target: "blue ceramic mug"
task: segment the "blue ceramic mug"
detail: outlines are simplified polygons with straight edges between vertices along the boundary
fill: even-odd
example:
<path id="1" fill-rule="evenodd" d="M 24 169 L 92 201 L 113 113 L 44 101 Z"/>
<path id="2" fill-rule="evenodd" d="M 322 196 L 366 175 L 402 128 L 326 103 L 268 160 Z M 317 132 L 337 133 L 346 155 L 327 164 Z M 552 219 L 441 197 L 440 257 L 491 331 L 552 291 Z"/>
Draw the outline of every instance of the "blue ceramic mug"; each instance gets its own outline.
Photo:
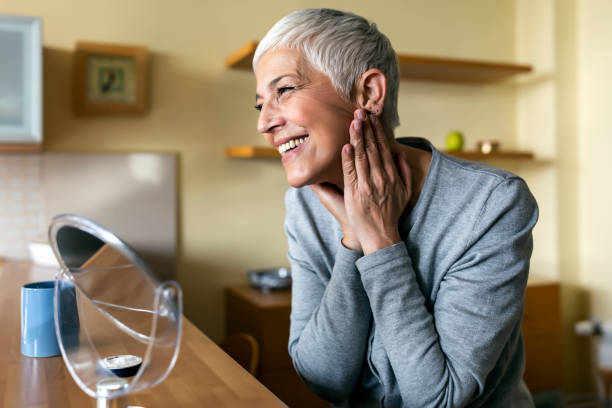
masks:
<path id="1" fill-rule="evenodd" d="M 55 331 L 54 320 L 53 302 L 55 281 L 45 281 L 30 283 L 22 286 L 21 293 L 21 351 L 23 355 L 33 357 L 47 357 L 60 355 L 60 351 Z"/>

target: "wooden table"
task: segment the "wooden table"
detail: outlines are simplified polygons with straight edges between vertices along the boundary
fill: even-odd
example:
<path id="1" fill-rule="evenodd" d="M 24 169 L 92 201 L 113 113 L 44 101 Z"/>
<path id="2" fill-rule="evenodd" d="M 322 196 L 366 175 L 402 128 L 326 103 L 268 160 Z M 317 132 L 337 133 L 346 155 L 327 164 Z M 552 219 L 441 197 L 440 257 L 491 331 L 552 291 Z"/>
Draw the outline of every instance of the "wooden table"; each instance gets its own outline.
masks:
<path id="1" fill-rule="evenodd" d="M 57 407 L 68 408 L 95 407 L 95 400 L 86 395 L 76 384 L 67 370 L 61 356 L 46 358 L 34 358 L 22 356 L 20 350 L 20 288 L 24 283 L 54 279 L 54 270 L 33 265 L 28 261 L 10 261 L 0 264 L 0 321 L 2 325 L 0 338 L 0 407 Z M 212 341 L 185 318 L 180 354 L 174 369 L 165 381 L 153 388 L 128 396 L 128 404 L 149 407 L 286 407 L 280 400 L 226 354 Z"/>

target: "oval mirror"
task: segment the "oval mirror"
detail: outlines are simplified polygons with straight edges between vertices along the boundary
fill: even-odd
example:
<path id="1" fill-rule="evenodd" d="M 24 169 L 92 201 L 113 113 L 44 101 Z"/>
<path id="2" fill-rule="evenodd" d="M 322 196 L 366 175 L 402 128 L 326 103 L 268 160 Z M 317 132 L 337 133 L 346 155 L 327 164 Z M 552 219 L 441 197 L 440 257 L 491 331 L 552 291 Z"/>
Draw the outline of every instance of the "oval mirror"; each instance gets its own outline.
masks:
<path id="1" fill-rule="evenodd" d="M 173 281 L 160 282 L 148 267 L 129 246 L 108 230 L 90 220 L 76 215 L 65 214 L 54 217 L 49 229 L 49 240 L 60 265 L 56 278 L 54 305 L 56 332 L 63 358 L 70 373 L 81 389 L 92 397 L 100 399 L 110 399 L 153 386 L 165 379 L 173 367 L 179 352 L 182 324 L 182 293 L 179 284 Z"/>

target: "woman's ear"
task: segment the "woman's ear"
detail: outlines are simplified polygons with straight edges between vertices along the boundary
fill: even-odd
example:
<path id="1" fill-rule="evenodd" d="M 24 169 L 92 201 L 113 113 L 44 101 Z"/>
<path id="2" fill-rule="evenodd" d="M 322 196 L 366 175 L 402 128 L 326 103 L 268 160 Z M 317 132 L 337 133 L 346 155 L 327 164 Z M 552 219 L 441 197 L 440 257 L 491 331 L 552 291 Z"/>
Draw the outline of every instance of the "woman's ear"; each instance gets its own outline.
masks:
<path id="1" fill-rule="evenodd" d="M 383 72 L 376 68 L 372 68 L 363 73 L 358 82 L 357 87 L 356 101 L 359 107 L 377 116 L 382 114 L 386 92 L 386 78 Z"/>

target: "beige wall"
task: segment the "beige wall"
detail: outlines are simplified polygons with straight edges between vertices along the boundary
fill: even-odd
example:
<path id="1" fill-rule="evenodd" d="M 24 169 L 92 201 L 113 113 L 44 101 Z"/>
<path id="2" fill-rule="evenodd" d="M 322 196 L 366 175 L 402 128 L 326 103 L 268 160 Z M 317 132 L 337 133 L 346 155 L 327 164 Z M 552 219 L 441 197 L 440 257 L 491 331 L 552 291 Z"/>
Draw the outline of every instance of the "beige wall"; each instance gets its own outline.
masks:
<path id="1" fill-rule="evenodd" d="M 609 22 L 612 17 L 612 3 L 605 0 L 544 0 L 537 2 L 517 0 L 517 58 L 532 52 L 530 59 L 540 73 L 522 86 L 518 96 L 518 140 L 529 140 L 539 146 L 538 152 L 551 151 L 554 165 L 522 173 L 527 178 L 548 179 L 548 187 L 540 186 L 537 181 L 529 183 L 541 193 L 539 198 L 541 210 L 545 205 L 551 214 L 545 214 L 536 237 L 541 246 L 548 246 L 547 257 L 556 249 L 558 257 L 551 257 L 550 267 L 558 266 L 557 276 L 563 286 L 562 300 L 564 331 L 564 357 L 565 391 L 570 392 L 583 392 L 595 388 L 597 358 L 595 350 L 596 341 L 576 336 L 574 332 L 575 321 L 596 316 L 603 320 L 612 320 L 612 279 L 606 256 L 612 248 L 606 234 L 612 229 L 612 217 L 609 210 L 612 197 L 609 178 L 612 173 L 612 165 L 607 154 L 612 146 L 612 139 L 609 135 L 609 112 L 612 104 L 610 72 L 612 72 L 612 51 L 609 45 L 612 32 Z M 542 228 L 549 229 L 548 222 L 553 221 L 554 226 L 542 236 Z M 546 188 L 551 194 L 543 194 Z"/>
<path id="2" fill-rule="evenodd" d="M 612 107 L 612 50 L 609 45 L 612 34 L 612 28 L 609 23 L 612 16 L 612 3 L 604 0 L 577 1 L 578 29 L 577 41 L 578 55 L 577 82 L 577 122 L 578 136 L 576 146 L 578 190 L 577 188 L 579 268 L 579 288 L 589 294 L 590 300 L 586 304 L 587 312 L 604 320 L 612 321 L 612 278 L 609 255 L 612 251 L 612 246 L 609 234 L 612 229 L 611 201 L 612 197 L 612 184 L 610 180 L 612 169 L 609 153 L 612 148 L 612 138 L 610 134 L 610 114 Z M 597 358 L 596 353 L 592 352 L 593 360 Z M 607 365 L 611 364 L 608 357 Z"/>
<path id="3" fill-rule="evenodd" d="M 574 329 L 575 322 L 589 317 L 588 294 L 580 284 L 580 268 L 578 206 L 578 187 L 579 183 L 577 146 L 578 142 L 577 115 L 577 70 L 578 66 L 577 43 L 577 35 L 578 31 L 575 1 L 571 0 L 557 1 L 552 12 L 555 16 L 555 81 L 557 89 L 555 101 L 556 105 L 556 123 L 558 131 L 555 139 L 557 144 L 557 156 L 556 161 L 558 170 L 557 187 L 559 192 L 558 207 L 559 278 L 563 284 L 562 299 L 564 334 L 564 361 L 565 387 L 566 391 L 581 392 L 592 388 L 594 380 L 590 358 L 590 339 L 576 336 Z"/>
<path id="4" fill-rule="evenodd" d="M 609 154 L 612 148 L 612 140 L 610 123 L 612 106 L 611 78 L 612 70 L 612 49 L 609 42 L 612 37 L 612 27 L 609 23 L 612 18 L 612 3 L 605 0 L 591 0 L 584 2 L 578 2 L 578 25 L 580 29 L 578 37 L 579 55 L 578 127 L 579 139 L 577 148 L 579 188 L 578 192 L 580 229 L 579 239 L 581 283 L 592 292 L 592 312 L 605 319 L 612 319 L 612 276 L 609 256 L 612 249 L 609 233 L 612 229 L 611 201 L 612 197 L 612 163 Z"/>

